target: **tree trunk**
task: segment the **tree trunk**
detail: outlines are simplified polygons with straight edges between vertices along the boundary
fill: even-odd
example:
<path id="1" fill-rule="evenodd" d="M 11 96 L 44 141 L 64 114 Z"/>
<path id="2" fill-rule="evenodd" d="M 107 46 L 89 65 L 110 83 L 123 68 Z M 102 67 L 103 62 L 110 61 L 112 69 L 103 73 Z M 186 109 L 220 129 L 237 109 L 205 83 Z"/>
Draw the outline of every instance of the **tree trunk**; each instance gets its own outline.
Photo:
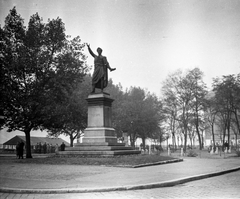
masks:
<path id="1" fill-rule="evenodd" d="M 25 132 L 26 142 L 26 158 L 32 158 L 31 149 L 31 145 L 30 136 L 31 128 L 26 128 L 24 132 Z"/>
<path id="2" fill-rule="evenodd" d="M 135 147 L 135 140 L 134 135 L 130 134 L 130 142 L 132 147 Z"/>
<path id="3" fill-rule="evenodd" d="M 235 145 L 237 150 L 237 144 L 238 146 L 237 142 L 238 144 L 237 135 L 236 133 L 235 136 Z"/>
<path id="4" fill-rule="evenodd" d="M 213 149 L 215 149 L 215 141 L 214 128 L 214 123 L 212 123 L 211 127 L 212 125 L 212 133 L 213 145 Z"/>
<path id="5" fill-rule="evenodd" d="M 226 124 L 225 123 L 224 127 L 222 141 L 222 151 L 224 151 L 224 147 L 225 139 L 227 128 Z"/>
<path id="6" fill-rule="evenodd" d="M 142 141 L 144 152 L 145 150 L 145 137 L 142 137 Z"/>
<path id="7" fill-rule="evenodd" d="M 184 125 L 184 153 L 186 153 L 187 145 L 187 134 L 188 136 L 187 131 L 187 127 L 188 126 Z"/>
<path id="8" fill-rule="evenodd" d="M 172 144 L 175 151 L 176 149 L 176 145 L 175 132 L 172 132 Z"/>
<path id="9" fill-rule="evenodd" d="M 196 124 L 196 131 L 198 136 L 199 144 L 199 150 L 202 150 L 202 141 L 201 136 L 199 131 L 198 122 Z"/>
<path id="10" fill-rule="evenodd" d="M 199 130 L 199 121 L 198 110 L 196 106 L 196 119 L 195 123 L 196 131 L 198 136 L 199 144 L 199 150 L 202 150 L 202 141 L 201 136 Z"/>
<path id="11" fill-rule="evenodd" d="M 70 136 L 70 146 L 73 147 L 73 145 L 74 139 L 72 134 L 68 135 Z"/>
<path id="12" fill-rule="evenodd" d="M 228 133 L 228 146 L 230 146 L 230 122 L 229 120 L 229 124 L 227 129 Z M 228 148 L 229 150 L 229 147 Z"/>
<path id="13" fill-rule="evenodd" d="M 192 139 L 191 135 L 189 135 L 190 144 L 191 146 L 191 150 L 193 147 L 193 137 Z"/>

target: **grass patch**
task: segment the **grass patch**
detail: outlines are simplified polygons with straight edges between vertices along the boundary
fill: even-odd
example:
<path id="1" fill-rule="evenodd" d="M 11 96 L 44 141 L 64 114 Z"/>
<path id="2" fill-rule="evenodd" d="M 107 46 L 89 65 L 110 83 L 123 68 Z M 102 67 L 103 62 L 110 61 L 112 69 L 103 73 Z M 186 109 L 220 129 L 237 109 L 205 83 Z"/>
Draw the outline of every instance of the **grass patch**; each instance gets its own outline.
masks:
<path id="1" fill-rule="evenodd" d="M 92 165 L 113 166 L 133 166 L 145 164 L 151 164 L 164 161 L 176 159 L 176 158 L 165 156 L 153 155 L 141 154 L 139 155 L 127 155 L 123 156 L 105 157 L 86 157 L 78 155 L 65 155 L 57 156 L 57 155 L 50 157 L 42 158 L 22 159 L 24 160 L 20 159 L 15 160 L 15 162 L 22 163 L 46 164 L 57 165 Z"/>

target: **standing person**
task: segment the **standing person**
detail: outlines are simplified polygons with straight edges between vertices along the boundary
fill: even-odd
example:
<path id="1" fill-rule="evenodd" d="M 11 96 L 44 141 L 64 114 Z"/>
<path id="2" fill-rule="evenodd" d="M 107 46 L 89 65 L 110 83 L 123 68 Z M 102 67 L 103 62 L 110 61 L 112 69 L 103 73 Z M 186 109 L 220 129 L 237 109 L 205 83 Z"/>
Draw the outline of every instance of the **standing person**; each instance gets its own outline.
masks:
<path id="1" fill-rule="evenodd" d="M 58 145 L 57 143 L 55 146 L 55 153 L 57 154 L 59 150 Z"/>
<path id="2" fill-rule="evenodd" d="M 65 151 L 65 145 L 63 141 L 60 147 L 61 149 L 61 151 Z"/>
<path id="3" fill-rule="evenodd" d="M 19 159 L 22 158 L 23 160 L 24 146 L 25 145 L 23 141 L 21 141 L 21 143 L 19 145 Z"/>
<path id="4" fill-rule="evenodd" d="M 16 147 L 16 156 L 18 159 L 19 155 L 19 152 L 20 142 L 18 140 Z"/>
<path id="5" fill-rule="evenodd" d="M 48 142 L 47 147 L 47 153 L 50 153 L 50 144 Z"/>
<path id="6" fill-rule="evenodd" d="M 37 143 L 36 146 L 36 153 L 39 153 L 39 143 Z"/>
<path id="7" fill-rule="evenodd" d="M 50 146 L 50 153 L 54 153 L 54 147 L 51 143 Z"/>
<path id="8" fill-rule="evenodd" d="M 47 146 L 46 141 L 43 145 L 43 153 L 46 154 L 47 150 Z"/>
<path id="9" fill-rule="evenodd" d="M 104 56 L 102 56 L 102 49 L 98 47 L 97 49 L 98 55 L 95 55 L 91 49 L 89 44 L 87 44 L 88 50 L 90 54 L 94 57 L 94 70 L 92 80 L 92 93 L 95 93 L 95 88 L 99 88 L 103 93 L 103 89 L 107 87 L 108 81 L 108 68 L 111 72 L 112 71 L 116 70 L 116 68 L 111 68 L 108 62 L 106 57 Z"/>
<path id="10" fill-rule="evenodd" d="M 39 151 L 40 155 L 42 151 L 42 145 L 40 141 L 39 143 Z"/>

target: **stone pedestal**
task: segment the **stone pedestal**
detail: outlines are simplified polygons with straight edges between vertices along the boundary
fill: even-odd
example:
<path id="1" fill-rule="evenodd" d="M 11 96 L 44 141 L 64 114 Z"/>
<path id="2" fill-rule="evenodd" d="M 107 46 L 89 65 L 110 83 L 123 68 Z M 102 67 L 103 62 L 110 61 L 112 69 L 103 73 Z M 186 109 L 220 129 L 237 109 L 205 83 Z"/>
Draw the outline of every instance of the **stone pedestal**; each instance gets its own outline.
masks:
<path id="1" fill-rule="evenodd" d="M 112 102 L 114 101 L 109 94 L 105 93 L 100 93 L 96 94 L 92 94 L 87 97 L 88 106 L 88 125 L 84 132 L 84 136 L 81 143 L 77 143 L 74 147 L 65 148 L 67 149 L 58 153 L 61 154 L 69 154 L 90 155 L 113 156 L 115 155 L 138 154 L 141 152 L 137 150 L 133 150 L 133 148 L 125 146 L 125 143 L 118 143 L 114 128 L 112 128 Z"/>

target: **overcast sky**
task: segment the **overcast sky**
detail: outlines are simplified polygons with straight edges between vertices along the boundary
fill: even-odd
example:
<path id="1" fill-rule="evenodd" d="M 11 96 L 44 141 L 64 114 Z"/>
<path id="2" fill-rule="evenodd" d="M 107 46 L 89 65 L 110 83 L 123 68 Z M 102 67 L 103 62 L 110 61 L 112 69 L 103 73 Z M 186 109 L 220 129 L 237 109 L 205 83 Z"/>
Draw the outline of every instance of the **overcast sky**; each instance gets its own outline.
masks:
<path id="1" fill-rule="evenodd" d="M 168 74 L 173 72 L 180 68 L 184 70 L 199 67 L 205 74 L 204 80 L 210 88 L 212 82 L 212 78 L 223 75 L 236 74 L 240 72 L 240 0 L 119 0 L 11 0 L 0 0 L 0 21 L 2 27 L 5 18 L 11 9 L 16 6 L 18 12 L 25 20 L 26 27 L 30 16 L 38 12 L 45 22 L 49 19 L 60 17 L 65 24 L 67 34 L 73 37 L 79 35 L 83 42 L 89 42 L 94 52 L 98 46 L 103 49 L 103 55 L 107 56 L 109 62 L 111 67 L 115 67 L 118 69 L 109 75 L 115 84 L 120 82 L 125 89 L 131 86 L 139 86 L 159 95 L 161 88 L 161 83 L 166 79 Z M 88 63 L 93 66 L 93 58 L 89 55 Z"/>

